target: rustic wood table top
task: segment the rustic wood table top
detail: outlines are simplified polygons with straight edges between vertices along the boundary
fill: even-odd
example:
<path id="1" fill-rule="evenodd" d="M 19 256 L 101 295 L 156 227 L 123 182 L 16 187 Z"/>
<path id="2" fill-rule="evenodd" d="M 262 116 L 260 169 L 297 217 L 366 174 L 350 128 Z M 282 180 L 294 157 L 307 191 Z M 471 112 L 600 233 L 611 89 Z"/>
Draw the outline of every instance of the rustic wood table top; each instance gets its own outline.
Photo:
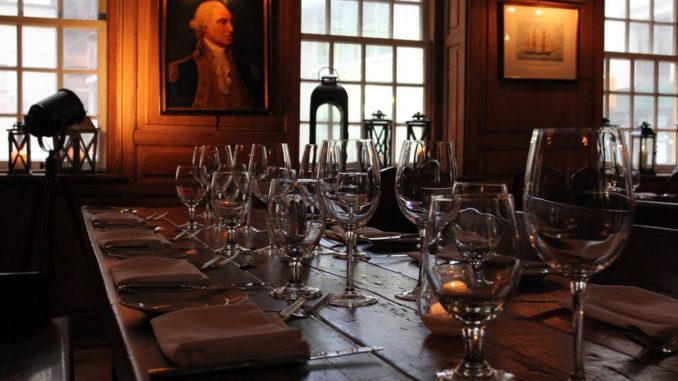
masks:
<path id="1" fill-rule="evenodd" d="M 307 362 L 300 365 L 286 365 L 261 369 L 244 370 L 218 375 L 202 375 L 194 379 L 265 380 L 431 380 L 437 370 L 453 367 L 460 361 L 464 351 L 461 336 L 439 336 L 430 334 L 416 313 L 416 303 L 397 300 L 393 293 L 415 286 L 418 267 L 405 253 L 413 248 L 378 253 L 367 246 L 361 246 L 361 251 L 369 252 L 372 258 L 369 262 L 358 261 L 355 270 L 355 284 L 360 291 L 377 297 L 379 301 L 376 305 L 354 309 L 327 307 L 315 317 L 289 320 L 289 325 L 300 328 L 313 351 L 335 350 L 357 345 L 379 345 L 384 347 L 383 351 Z M 502 315 L 488 325 L 485 341 L 485 356 L 492 366 L 513 373 L 517 380 L 567 380 L 572 366 L 572 343 L 569 312 L 557 302 L 570 296 L 567 280 L 557 276 L 549 276 L 541 280 L 521 284 Z M 102 300 L 107 304 L 106 318 L 110 332 L 117 380 L 146 380 L 150 369 L 174 366 L 161 352 L 156 342 L 149 322 L 152 317 L 121 305 L 110 275 L 110 269 L 119 259 L 108 256 L 93 242 L 91 268 L 99 282 Z M 585 325 L 585 349 L 587 380 L 678 380 L 678 356 L 662 356 L 648 351 L 627 338 L 623 330 L 588 318 Z M 243 257 L 249 269 L 245 271 L 233 264 L 205 271 L 216 282 L 266 281 L 278 286 L 284 284 L 289 275 L 286 264 L 281 262 L 279 257 L 262 256 Z M 320 255 L 307 264 L 304 273 L 308 284 L 327 292 L 342 293 L 345 283 L 346 262 L 328 255 Z M 281 310 L 287 303 L 269 298 L 267 290 L 249 292 L 249 297 L 265 310 Z M 188 260 L 202 264 L 213 256 L 197 240 L 179 240 L 177 245 L 197 250 Z M 169 211 L 167 218 L 176 223 L 185 221 L 185 211 L 181 208 L 138 209 L 137 214 L 143 216 L 156 211 Z M 209 231 L 199 234 L 199 241 L 218 247 L 219 234 Z M 170 238 L 178 231 L 164 220 L 148 222 L 163 228 L 162 233 Z M 84 221 L 90 241 L 95 230 L 90 222 L 88 208 L 83 208 Z M 263 221 L 262 211 L 258 211 L 255 221 Z M 323 241 L 323 245 L 330 246 L 335 242 Z"/>

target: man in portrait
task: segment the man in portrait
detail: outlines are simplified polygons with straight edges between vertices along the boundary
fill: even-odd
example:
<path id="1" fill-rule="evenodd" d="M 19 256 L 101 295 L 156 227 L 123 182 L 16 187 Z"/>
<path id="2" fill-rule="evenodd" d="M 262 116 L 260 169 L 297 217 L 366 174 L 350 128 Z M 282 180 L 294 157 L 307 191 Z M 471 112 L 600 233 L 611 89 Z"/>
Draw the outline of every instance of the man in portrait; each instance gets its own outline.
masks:
<path id="1" fill-rule="evenodd" d="M 169 63 L 167 74 L 167 107 L 190 107 L 200 109 L 216 109 L 239 110 L 262 108 L 261 90 L 262 75 L 260 69 L 255 65 L 238 59 L 232 48 L 234 28 L 232 21 L 232 15 L 225 1 L 212 0 L 200 2 L 189 25 L 197 38 L 197 44 L 192 54 L 186 57 Z"/>

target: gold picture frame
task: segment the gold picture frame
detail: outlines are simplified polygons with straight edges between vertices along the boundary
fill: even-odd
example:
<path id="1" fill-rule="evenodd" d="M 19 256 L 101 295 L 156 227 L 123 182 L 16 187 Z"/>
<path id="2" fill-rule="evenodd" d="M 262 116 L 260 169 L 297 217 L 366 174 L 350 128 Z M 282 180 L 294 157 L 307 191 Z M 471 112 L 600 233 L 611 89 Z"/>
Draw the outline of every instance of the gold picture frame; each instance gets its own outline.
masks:
<path id="1" fill-rule="evenodd" d="M 572 81 L 577 79 L 579 9 L 572 7 L 529 5 L 514 3 L 503 3 L 501 13 L 502 17 L 500 28 L 502 45 L 501 62 L 501 77 L 508 79 L 555 80 Z"/>

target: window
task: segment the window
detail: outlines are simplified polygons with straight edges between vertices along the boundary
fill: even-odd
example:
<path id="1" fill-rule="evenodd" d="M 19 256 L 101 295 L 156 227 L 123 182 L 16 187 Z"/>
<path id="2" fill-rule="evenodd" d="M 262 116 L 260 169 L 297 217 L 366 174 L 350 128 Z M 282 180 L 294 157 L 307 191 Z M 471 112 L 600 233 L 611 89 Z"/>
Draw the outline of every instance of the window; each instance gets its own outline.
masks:
<path id="1" fill-rule="evenodd" d="M 628 133 L 632 128 L 636 128 L 644 121 L 650 123 L 657 133 L 657 169 L 661 171 L 669 171 L 677 164 L 678 144 L 677 138 L 678 108 L 678 87 L 676 81 L 678 58 L 676 54 L 676 0 L 606 0 L 605 7 L 604 111 L 612 123 L 619 125 Z"/>
<path id="2" fill-rule="evenodd" d="M 53 94 L 60 88 L 68 88 L 78 95 L 95 125 L 101 125 L 100 140 L 105 134 L 106 25 L 100 4 L 105 0 L 0 0 L 0 39 L 2 46 L 0 53 L 0 129 L 3 133 L 17 121 L 21 121 L 31 105 Z M 35 169 L 48 155 L 40 149 L 34 137 L 31 143 L 31 157 Z M 8 148 L 6 135 L 0 140 L 0 162 L 7 166 Z"/>
<path id="3" fill-rule="evenodd" d="M 310 94 L 319 83 L 319 73 L 322 68 L 331 67 L 337 71 L 340 83 L 347 91 L 349 98 L 349 138 L 359 138 L 362 120 L 370 118 L 375 111 L 380 110 L 393 120 L 394 130 L 392 145 L 397 152 L 406 137 L 406 123 L 417 111 L 426 112 L 426 80 L 427 46 L 424 37 L 426 13 L 424 0 L 302 0 L 300 111 L 300 145 L 308 143 L 310 114 Z M 339 138 L 340 114 L 336 108 L 324 105 L 317 112 L 317 140 Z"/>

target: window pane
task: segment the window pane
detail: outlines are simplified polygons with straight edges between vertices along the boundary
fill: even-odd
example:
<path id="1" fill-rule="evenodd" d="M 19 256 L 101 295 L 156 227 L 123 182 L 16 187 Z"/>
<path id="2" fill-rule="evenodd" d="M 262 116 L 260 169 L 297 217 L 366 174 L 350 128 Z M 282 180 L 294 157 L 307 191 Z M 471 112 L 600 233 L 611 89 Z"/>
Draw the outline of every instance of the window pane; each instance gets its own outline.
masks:
<path id="1" fill-rule="evenodd" d="M 63 17 L 69 19 L 81 19 L 96 20 L 98 17 L 98 4 L 99 0 L 64 0 L 64 6 Z"/>
<path id="2" fill-rule="evenodd" d="M 365 108 L 363 116 L 364 119 L 371 118 L 371 114 L 378 110 L 388 114 L 392 111 L 393 98 L 392 87 L 390 86 L 367 85 L 365 88 Z"/>
<path id="3" fill-rule="evenodd" d="M 326 0 L 302 0 L 302 10 L 301 27 L 302 33 L 322 34 L 326 34 L 326 10 L 325 8 Z"/>
<path id="4" fill-rule="evenodd" d="M 329 67 L 329 43 L 306 41 L 302 41 L 301 46 L 301 63 L 300 74 L 302 79 L 318 80 L 318 71 L 323 67 Z"/>
<path id="5" fill-rule="evenodd" d="M 393 82 L 393 50 L 392 46 L 366 45 L 366 65 L 365 69 L 366 73 L 366 81 L 375 82 Z"/>
<path id="6" fill-rule="evenodd" d="M 362 33 L 363 37 L 388 38 L 390 29 L 390 8 L 388 3 L 365 1 L 363 4 L 363 24 Z"/>
<path id="7" fill-rule="evenodd" d="M 630 11 L 629 16 L 631 19 L 642 20 L 650 20 L 650 0 L 630 0 L 629 3 L 630 7 Z M 619 0 L 615 2 L 620 2 Z"/>
<path id="8" fill-rule="evenodd" d="M 331 34 L 335 35 L 358 36 L 358 1 L 354 0 L 336 0 L 331 2 Z"/>
<path id="9" fill-rule="evenodd" d="M 300 121 L 310 121 L 310 97 L 313 90 L 320 82 L 301 82 L 300 87 Z"/>
<path id="10" fill-rule="evenodd" d="M 18 15 L 18 1 L 16 0 L 0 0 L 0 15 L 5 15 L 14 16 Z"/>
<path id="11" fill-rule="evenodd" d="M 604 67 L 603 70 L 604 68 L 603 74 L 604 78 L 603 84 L 604 88 L 603 89 L 605 92 L 608 91 L 608 69 L 607 71 L 608 65 L 608 59 L 604 59 L 603 63 Z"/>
<path id="12" fill-rule="evenodd" d="M 22 113 L 27 113 L 30 106 L 56 93 L 57 87 L 57 82 L 56 73 L 23 72 L 22 79 L 22 87 L 23 91 L 22 100 Z"/>
<path id="13" fill-rule="evenodd" d="M 635 67 L 634 88 L 636 92 L 654 92 L 654 61 L 646 61 L 636 60 L 635 63 Z"/>
<path id="14" fill-rule="evenodd" d="M 349 124 L 348 129 L 348 138 L 351 139 L 360 139 L 361 137 L 362 126 L 359 124 Z"/>
<path id="15" fill-rule="evenodd" d="M 676 127 L 677 118 L 676 117 L 677 107 L 676 101 L 677 101 L 676 97 L 658 97 L 657 128 L 664 129 L 672 129 Z"/>
<path id="16" fill-rule="evenodd" d="M 299 160 L 300 160 L 303 154 L 303 148 L 305 144 L 309 144 L 310 126 L 306 123 L 302 123 L 300 124 L 299 133 L 299 146 L 300 144 L 299 153 Z"/>
<path id="17" fill-rule="evenodd" d="M 625 38 L 626 35 L 625 30 L 625 22 L 621 21 L 605 21 L 605 38 L 604 36 L 605 44 L 605 51 L 618 52 L 625 52 L 625 47 L 626 43 Z"/>
<path id="18" fill-rule="evenodd" d="M 24 8 L 23 10 L 24 16 L 34 17 L 51 18 L 57 18 L 58 4 L 58 0 L 23 0 Z"/>
<path id="19" fill-rule="evenodd" d="M 393 38 L 407 40 L 421 40 L 421 7 L 418 5 L 408 5 L 394 4 Z"/>
<path id="20" fill-rule="evenodd" d="M 424 80 L 424 49 L 420 48 L 413 48 L 397 47 L 397 82 L 402 83 L 423 84 Z"/>
<path id="21" fill-rule="evenodd" d="M 626 18 L 626 1 L 605 1 L 605 17 L 618 18 Z"/>
<path id="22" fill-rule="evenodd" d="M 676 85 L 676 65 L 672 62 L 659 62 L 658 68 L 659 74 L 658 82 L 659 92 L 662 93 L 666 93 L 675 94 L 678 89 Z"/>
<path id="23" fill-rule="evenodd" d="M 9 148 L 8 139 L 6 134 L 6 130 L 12 128 L 15 122 L 17 122 L 16 118 L 6 117 L 0 117 L 0 129 L 3 133 L 4 137 L 0 143 L 0 161 L 8 161 L 9 157 Z"/>
<path id="24" fill-rule="evenodd" d="M 0 113 L 7 114 L 13 114 L 17 113 L 17 72 L 13 71 L 0 71 Z M 4 131 L 0 126 L 0 131 Z M 2 140 L 0 140 L 0 145 L 2 145 Z"/>
<path id="25" fill-rule="evenodd" d="M 610 59 L 609 78 L 609 83 L 608 85 L 609 91 L 630 91 L 630 70 L 631 68 L 629 60 L 615 59 Z"/>
<path id="26" fill-rule="evenodd" d="M 408 120 L 411 120 L 413 115 L 419 112 L 424 112 L 424 106 L 423 87 L 397 87 L 396 94 L 396 123 L 403 123 Z"/>
<path id="27" fill-rule="evenodd" d="M 650 28 L 649 24 L 645 23 L 638 23 L 630 22 L 629 41 L 629 52 L 634 53 L 650 53 Z"/>
<path id="28" fill-rule="evenodd" d="M 395 129 L 395 146 L 394 144 L 395 152 L 395 157 L 396 163 L 400 156 L 400 152 L 402 148 L 403 144 L 404 141 L 407 140 L 407 130 L 406 126 L 402 125 L 398 125 Z"/>
<path id="29" fill-rule="evenodd" d="M 654 38 L 653 51 L 655 54 L 672 55 L 674 54 L 674 35 L 673 37 L 674 30 L 673 26 L 655 25 L 654 28 Z"/>
<path id="30" fill-rule="evenodd" d="M 653 97 L 647 96 L 634 96 L 633 103 L 634 101 L 634 115 L 633 119 L 634 123 L 634 126 L 639 126 L 642 122 L 646 122 L 653 125 L 654 109 L 654 101 Z"/>
<path id="31" fill-rule="evenodd" d="M 612 125 L 618 125 L 623 127 L 627 127 L 631 126 L 630 119 L 630 97 L 626 95 L 609 94 L 609 110 L 608 117 Z"/>
<path id="32" fill-rule="evenodd" d="M 673 22 L 674 20 L 674 0 L 654 0 L 654 21 Z"/>
<path id="33" fill-rule="evenodd" d="M 361 81 L 361 46 L 358 44 L 342 44 L 338 43 L 334 45 L 334 59 L 333 66 L 338 72 L 339 80 L 357 81 Z"/>
<path id="34" fill-rule="evenodd" d="M 56 28 L 52 27 L 30 27 L 26 26 L 22 28 L 23 37 L 22 55 L 24 67 L 43 68 L 56 68 L 57 58 L 57 52 L 56 47 L 57 43 L 56 36 Z"/>
<path id="35" fill-rule="evenodd" d="M 675 150 L 676 138 L 676 132 L 671 132 L 659 131 L 657 134 L 657 138 L 656 163 L 661 165 L 662 164 L 671 164 L 671 165 L 676 163 L 676 154 Z"/>
<path id="36" fill-rule="evenodd" d="M 362 116 L 361 104 L 362 106 L 361 85 L 354 85 L 344 84 L 343 87 L 347 91 L 348 97 L 349 122 L 353 123 L 362 121 L 361 114 Z"/>
<path id="37" fill-rule="evenodd" d="M 87 69 L 96 70 L 97 66 L 97 31 L 84 29 L 64 29 L 64 42 L 63 62 L 64 68 L 71 69 Z"/>
<path id="38" fill-rule="evenodd" d="M 3 43 L 2 54 L 0 54 L 0 66 L 16 67 L 17 63 L 17 29 L 15 25 L 8 25 L 0 24 L 0 39 Z"/>
<path id="39" fill-rule="evenodd" d="M 98 97 L 98 89 L 97 74 L 64 74 L 63 79 L 63 86 L 71 90 L 76 93 L 82 102 L 88 115 L 97 115 L 98 113 L 97 105 Z"/>

